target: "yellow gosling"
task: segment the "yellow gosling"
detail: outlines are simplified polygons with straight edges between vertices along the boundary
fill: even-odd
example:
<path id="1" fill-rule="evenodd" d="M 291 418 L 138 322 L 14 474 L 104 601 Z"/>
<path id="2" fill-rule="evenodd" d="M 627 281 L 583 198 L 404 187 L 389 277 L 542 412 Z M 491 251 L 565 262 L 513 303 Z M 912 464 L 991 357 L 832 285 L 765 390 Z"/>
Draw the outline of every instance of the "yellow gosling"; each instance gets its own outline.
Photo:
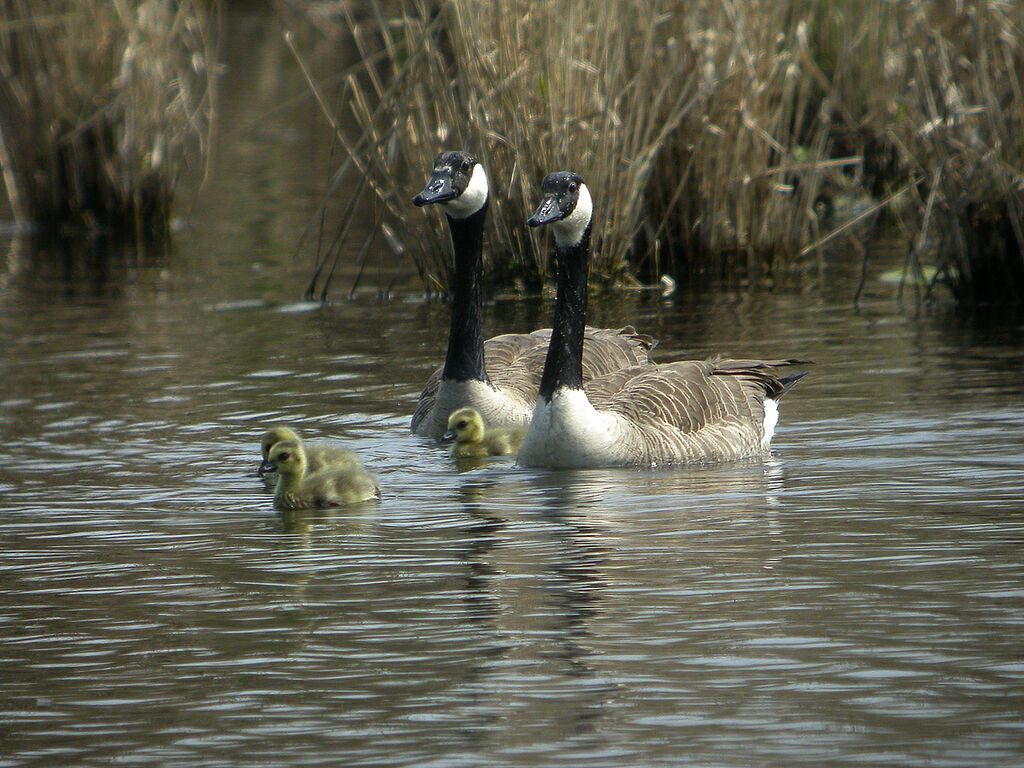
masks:
<path id="1" fill-rule="evenodd" d="M 517 452 L 526 434 L 526 428 L 486 428 L 482 417 L 475 409 L 466 407 L 453 412 L 448 420 L 445 440 L 454 440 L 449 453 L 454 458 L 478 458 L 482 457 L 512 455 Z"/>
<path id="2" fill-rule="evenodd" d="M 375 479 L 361 465 L 357 467 L 330 467 L 314 472 L 308 472 L 309 461 L 301 441 L 284 440 L 277 443 L 271 447 L 268 462 L 271 468 L 279 476 L 274 495 L 275 506 L 282 511 L 346 505 L 362 502 L 379 497 L 379 489 Z"/>
<path id="3" fill-rule="evenodd" d="M 295 430 L 287 426 L 280 425 L 269 428 L 261 438 L 261 448 L 262 462 L 257 473 L 268 487 L 273 488 L 277 481 L 277 474 L 267 472 L 270 450 L 277 443 L 283 441 L 292 441 L 302 443 L 308 463 L 307 471 L 311 473 L 329 468 L 342 469 L 363 469 L 363 464 L 360 458 L 353 452 L 329 441 L 304 441 Z"/>

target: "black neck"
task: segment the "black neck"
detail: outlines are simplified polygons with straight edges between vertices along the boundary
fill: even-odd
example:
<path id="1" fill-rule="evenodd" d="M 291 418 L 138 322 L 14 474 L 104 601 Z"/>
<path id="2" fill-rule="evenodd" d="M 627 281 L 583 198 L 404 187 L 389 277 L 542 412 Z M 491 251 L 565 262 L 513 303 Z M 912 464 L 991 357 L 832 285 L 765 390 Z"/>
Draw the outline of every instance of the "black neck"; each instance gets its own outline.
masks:
<path id="1" fill-rule="evenodd" d="M 553 330 L 540 385 L 539 395 L 548 401 L 558 388 L 583 389 L 582 356 L 586 318 L 589 265 L 589 246 L 591 230 L 589 224 L 578 244 L 567 247 L 555 246 L 555 262 L 557 273 L 557 288 Z"/>
<path id="2" fill-rule="evenodd" d="M 489 382 L 484 365 L 481 273 L 482 244 L 487 205 L 486 201 L 479 211 L 463 219 L 449 218 L 454 254 L 454 270 L 451 295 L 452 309 L 448 348 L 443 374 L 444 379 L 459 381 L 476 380 Z"/>

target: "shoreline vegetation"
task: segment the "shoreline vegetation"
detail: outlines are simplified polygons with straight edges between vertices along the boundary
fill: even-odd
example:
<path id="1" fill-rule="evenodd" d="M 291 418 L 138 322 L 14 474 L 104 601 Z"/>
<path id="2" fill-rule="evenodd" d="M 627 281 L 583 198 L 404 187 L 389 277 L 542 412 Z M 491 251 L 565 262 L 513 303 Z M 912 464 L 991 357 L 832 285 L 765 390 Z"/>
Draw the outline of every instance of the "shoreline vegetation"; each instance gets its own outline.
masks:
<path id="1" fill-rule="evenodd" d="M 866 258 L 877 231 L 906 243 L 905 286 L 922 298 L 951 298 L 963 304 L 1024 302 L 1024 3 L 1001 0 L 603 0 L 366 0 L 336 3 L 294 0 L 276 6 L 296 58 L 334 133 L 338 159 L 327 195 L 342 205 L 339 213 L 322 212 L 312 296 L 327 297 L 333 263 L 344 253 L 365 264 L 369 254 L 389 249 L 414 263 L 427 294 L 445 294 L 451 282 L 451 255 L 443 217 L 416 209 L 410 202 L 440 149 L 463 148 L 479 156 L 492 180 L 484 280 L 492 293 L 535 295 L 545 287 L 546 246 L 523 223 L 536 201 L 538 181 L 553 169 L 574 168 L 583 173 L 605 213 L 595 225 L 593 282 L 597 287 L 657 288 L 662 278 L 780 274 L 838 258 Z M 175 190 L 185 165 L 203 163 L 209 151 L 216 114 L 216 42 L 221 4 L 188 0 L 0 0 L 0 180 L 15 219 L 45 234 L 109 233 L 139 241 L 168 236 Z M 342 48 L 356 58 L 320 78 L 306 65 L 307 51 Z"/>
<path id="2" fill-rule="evenodd" d="M 373 0 L 342 12 L 338 27 L 357 47 L 360 59 L 331 91 L 307 75 L 342 149 L 330 192 L 352 195 L 341 219 L 325 225 L 310 295 L 326 296 L 325 276 L 354 225 L 372 205 L 375 227 L 362 249 L 389 245 L 414 260 L 427 292 L 445 293 L 451 279 L 449 247 L 441 218 L 418 211 L 406 199 L 442 149 L 463 148 L 479 156 L 492 179 L 487 280 L 493 291 L 535 293 L 543 287 L 545 247 L 523 224 L 545 173 L 562 168 L 581 169 L 606 215 L 595 225 L 594 283 L 610 286 L 646 286 L 668 276 L 784 271 L 828 257 L 835 245 L 862 255 L 873 232 L 883 228 L 907 242 L 906 284 L 932 298 L 942 284 L 959 303 L 1024 302 L 1024 4 L 1008 2 L 809 0 L 607 0 L 598 4 L 584 0 Z"/>
<path id="3" fill-rule="evenodd" d="M 168 236 L 174 192 L 185 164 L 207 156 L 216 106 L 214 99 L 214 41 L 205 3 L 189 0 L 0 0 L 0 164 L 3 184 L 15 221 L 41 234 L 104 233 L 141 242 Z"/>

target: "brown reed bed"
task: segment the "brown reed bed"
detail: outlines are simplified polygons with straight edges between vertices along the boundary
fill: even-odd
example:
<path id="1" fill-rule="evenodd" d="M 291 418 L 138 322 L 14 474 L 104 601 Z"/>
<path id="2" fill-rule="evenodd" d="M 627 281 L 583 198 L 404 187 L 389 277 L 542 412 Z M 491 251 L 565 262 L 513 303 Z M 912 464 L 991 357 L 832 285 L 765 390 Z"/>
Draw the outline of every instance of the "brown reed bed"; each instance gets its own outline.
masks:
<path id="1" fill-rule="evenodd" d="M 175 186 L 186 163 L 205 154 L 214 115 L 213 57 L 207 4 L 185 0 L 0 0 L 0 158 L 4 184 L 14 217 L 45 232 L 88 230 L 110 232 L 142 239 L 166 235 Z"/>
<path id="2" fill-rule="evenodd" d="M 1006 2 L 809 0 L 607 0 L 599 4 L 582 0 L 402 0 L 370 3 L 368 15 L 345 18 L 362 60 L 346 74 L 336 102 L 346 118 L 328 109 L 345 155 L 334 182 L 358 190 L 334 242 L 341 242 L 367 198 L 373 201 L 380 230 L 412 256 L 429 291 L 448 285 L 447 237 L 437 212 L 418 212 L 409 202 L 439 149 L 465 148 L 480 156 L 493 182 L 488 271 L 496 289 L 535 291 L 544 283 L 544 246 L 522 223 L 537 200 L 538 181 L 550 170 L 573 169 L 584 173 L 597 203 L 595 280 L 611 284 L 651 283 L 664 271 L 681 278 L 695 271 L 775 270 L 835 256 L 837 242 L 863 249 L 864 223 L 894 222 L 908 241 L 908 270 L 929 260 L 958 298 L 979 300 L 977 276 L 991 272 L 1021 274 L 1024 130 L 1024 5 Z"/>

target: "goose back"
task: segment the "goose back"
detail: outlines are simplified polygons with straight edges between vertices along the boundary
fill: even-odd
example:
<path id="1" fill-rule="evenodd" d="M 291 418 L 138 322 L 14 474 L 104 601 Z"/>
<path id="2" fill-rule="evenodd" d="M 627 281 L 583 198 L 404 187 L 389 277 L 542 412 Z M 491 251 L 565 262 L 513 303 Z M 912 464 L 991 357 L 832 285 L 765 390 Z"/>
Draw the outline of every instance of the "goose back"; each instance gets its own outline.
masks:
<path id="1" fill-rule="evenodd" d="M 310 473 L 308 457 L 301 441 L 285 440 L 277 443 L 271 448 L 268 460 L 271 469 L 276 471 L 279 476 L 275 487 L 274 502 L 279 510 L 293 510 L 345 505 L 366 501 L 379 496 L 379 488 L 374 477 L 361 466 L 329 467 Z"/>
<path id="2" fill-rule="evenodd" d="M 431 375 L 420 396 L 411 423 L 411 430 L 420 435 L 437 438 L 444 434 L 450 414 L 461 407 L 471 407 L 479 411 L 487 424 L 496 427 L 524 427 L 530 423 L 552 331 L 546 328 L 526 334 L 505 334 L 493 337 L 484 342 L 484 358 L 488 381 L 469 380 L 459 381 L 444 378 L 444 368 L 440 367 Z M 583 376 L 588 380 L 622 368 L 651 364 L 649 354 L 655 343 L 649 335 L 638 333 L 631 325 L 618 329 L 587 328 L 584 335 L 583 356 Z"/>
<path id="3" fill-rule="evenodd" d="M 354 452 L 331 440 L 305 440 L 291 427 L 279 425 L 268 429 L 261 438 L 261 450 L 262 460 L 258 472 L 267 487 L 271 488 L 276 485 L 278 478 L 277 473 L 267 473 L 270 452 L 273 446 L 282 441 L 298 442 L 302 444 L 307 464 L 306 471 L 312 473 L 328 468 L 347 469 L 361 469 L 363 464 L 359 456 Z"/>
<path id="4" fill-rule="evenodd" d="M 614 466 L 652 467 L 700 462 L 728 461 L 758 455 L 767 451 L 775 421 L 776 400 L 788 387 L 778 375 L 775 364 L 790 364 L 798 361 L 750 361 L 745 368 L 736 361 L 708 361 L 678 362 L 620 370 L 592 380 L 581 390 L 557 390 L 550 400 L 538 398 L 534 419 L 518 457 L 520 465 L 571 468 Z"/>

